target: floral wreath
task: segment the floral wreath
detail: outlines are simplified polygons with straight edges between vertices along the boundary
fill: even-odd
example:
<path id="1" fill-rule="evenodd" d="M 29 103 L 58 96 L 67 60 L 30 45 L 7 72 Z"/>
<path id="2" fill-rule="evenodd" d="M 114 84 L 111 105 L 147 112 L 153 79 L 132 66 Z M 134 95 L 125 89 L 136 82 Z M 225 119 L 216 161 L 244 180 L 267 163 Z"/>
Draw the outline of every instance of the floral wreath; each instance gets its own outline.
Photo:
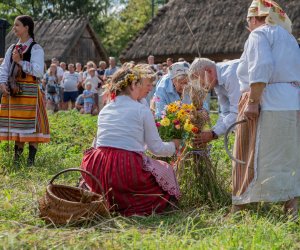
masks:
<path id="1" fill-rule="evenodd" d="M 106 92 L 109 92 L 110 94 L 111 100 L 115 100 L 118 91 L 122 91 L 123 90 L 128 86 L 132 85 L 134 83 L 138 82 L 140 79 L 141 78 L 139 73 L 136 71 L 129 69 L 128 69 L 124 72 L 124 76 L 121 77 L 114 82 L 111 78 L 110 80 L 111 81 L 107 83 L 105 87 L 106 88 Z"/>

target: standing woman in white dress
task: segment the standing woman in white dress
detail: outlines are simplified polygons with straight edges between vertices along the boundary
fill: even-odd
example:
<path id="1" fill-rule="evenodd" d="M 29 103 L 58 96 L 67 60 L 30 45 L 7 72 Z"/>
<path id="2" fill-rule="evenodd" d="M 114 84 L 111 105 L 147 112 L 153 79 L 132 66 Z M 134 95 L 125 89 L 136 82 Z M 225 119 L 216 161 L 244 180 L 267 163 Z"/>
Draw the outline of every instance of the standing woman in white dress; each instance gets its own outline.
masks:
<path id="1" fill-rule="evenodd" d="M 284 202 L 286 212 L 296 216 L 298 211 L 297 204 L 297 198 L 300 194 L 300 81 L 300 51 L 296 40 L 292 34 L 291 22 L 286 13 L 272 0 L 254 0 L 249 9 L 247 19 L 251 33 L 245 45 L 244 52 L 241 57 L 237 72 L 243 94 L 239 106 L 238 121 L 247 117 L 247 124 L 237 127 L 235 146 L 235 157 L 247 162 L 246 166 L 234 162 L 233 166 L 233 212 L 242 209 L 244 204 L 255 202 Z"/>
<path id="2" fill-rule="evenodd" d="M 17 163 L 21 154 L 22 154 L 25 143 L 29 143 L 29 150 L 28 165 L 33 165 L 37 149 L 39 143 L 45 143 L 50 141 L 50 136 L 48 120 L 46 111 L 42 96 L 37 79 L 43 77 L 44 69 L 44 52 L 41 46 L 36 43 L 34 39 L 34 22 L 30 16 L 23 15 L 15 18 L 13 29 L 14 33 L 20 39 L 17 43 L 10 46 L 6 53 L 3 63 L 0 66 L 0 89 L 3 94 L 0 107 L 0 141 L 5 140 L 15 141 L 15 163 Z M 8 82 L 12 67 L 17 69 L 15 78 L 16 86 L 13 90 Z"/>

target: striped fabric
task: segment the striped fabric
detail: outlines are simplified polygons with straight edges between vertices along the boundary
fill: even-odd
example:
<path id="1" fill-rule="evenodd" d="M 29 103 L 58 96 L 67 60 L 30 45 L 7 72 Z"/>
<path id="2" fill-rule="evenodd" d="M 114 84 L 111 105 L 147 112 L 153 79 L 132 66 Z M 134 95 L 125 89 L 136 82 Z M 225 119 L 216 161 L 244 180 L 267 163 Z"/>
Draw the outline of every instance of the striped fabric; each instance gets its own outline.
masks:
<path id="1" fill-rule="evenodd" d="M 92 149 L 86 152 L 82 161 L 81 168 L 91 173 L 99 180 L 103 187 L 107 200 L 109 203 L 111 212 L 118 212 L 124 216 L 141 215 L 150 215 L 154 212 L 159 213 L 163 212 L 168 205 L 170 200 L 173 196 L 162 188 L 157 181 L 157 179 L 154 174 L 147 170 L 144 170 L 144 164 L 142 155 L 138 153 L 116 148 L 104 147 L 99 147 L 96 149 Z M 89 186 L 93 192 L 101 193 L 100 189 L 94 181 L 89 177 L 83 174 L 85 181 L 81 184 Z"/>
<path id="2" fill-rule="evenodd" d="M 45 107 L 42 99 L 42 95 L 40 91 L 37 83 L 33 76 L 27 75 L 25 79 L 21 78 L 17 78 L 17 81 L 21 88 L 22 92 L 16 96 L 12 97 L 2 97 L 0 108 L 0 140 L 11 140 L 21 142 L 50 142 L 50 134 L 48 120 Z"/>
<path id="3" fill-rule="evenodd" d="M 236 129 L 236 133 L 234 149 L 234 157 L 247 163 L 245 165 L 240 164 L 233 161 L 233 170 L 232 174 L 233 182 L 233 196 L 241 196 L 247 189 L 254 177 L 254 159 L 255 151 L 256 135 L 258 119 L 255 119 L 238 125 Z M 248 103 L 249 97 L 249 92 L 245 92 L 242 96 L 239 103 L 239 113 L 236 121 L 242 120 L 244 111 Z"/>

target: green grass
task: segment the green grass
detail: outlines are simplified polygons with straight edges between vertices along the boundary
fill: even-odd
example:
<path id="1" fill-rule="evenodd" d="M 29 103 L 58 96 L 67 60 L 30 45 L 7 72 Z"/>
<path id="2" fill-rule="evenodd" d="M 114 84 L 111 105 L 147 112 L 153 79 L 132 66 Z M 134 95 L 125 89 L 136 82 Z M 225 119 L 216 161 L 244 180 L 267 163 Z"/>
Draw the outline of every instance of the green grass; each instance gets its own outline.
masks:
<path id="1" fill-rule="evenodd" d="M 233 217 L 224 217 L 230 208 L 226 207 L 216 210 L 212 210 L 205 205 L 197 207 L 187 207 L 179 211 L 171 212 L 161 215 L 155 215 L 147 217 L 135 217 L 129 218 L 117 217 L 92 223 L 81 227 L 69 226 L 57 228 L 46 224 L 38 218 L 37 199 L 44 194 L 47 183 L 55 173 L 66 168 L 79 166 L 84 150 L 89 147 L 96 132 L 97 118 L 72 112 L 61 112 L 49 116 L 51 127 L 52 142 L 41 146 L 36 161 L 36 167 L 28 168 L 23 164 L 17 169 L 9 165 L 8 148 L 14 146 L 5 142 L 0 143 L 0 163 L 2 168 L 7 167 L 7 175 L 1 175 L 0 190 L 0 249 L 300 249 L 300 229 L 296 223 L 289 222 L 282 212 L 280 204 L 273 205 L 263 204 L 250 206 L 248 211 Z M 219 173 L 230 190 L 230 177 L 231 169 L 230 162 L 223 149 L 223 143 L 220 139 L 213 144 L 212 156 L 214 163 L 218 163 Z M 62 175 L 57 182 L 73 185 L 77 182 L 78 173 Z M 25 158 L 28 153 L 25 149 Z"/>

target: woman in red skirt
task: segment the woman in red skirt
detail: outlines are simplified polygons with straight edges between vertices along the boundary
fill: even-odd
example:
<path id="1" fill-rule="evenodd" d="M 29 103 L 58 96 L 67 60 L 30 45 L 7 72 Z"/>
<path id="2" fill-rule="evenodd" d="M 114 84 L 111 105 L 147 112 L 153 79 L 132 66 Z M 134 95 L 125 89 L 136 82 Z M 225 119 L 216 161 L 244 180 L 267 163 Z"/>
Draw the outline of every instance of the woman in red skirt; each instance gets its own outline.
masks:
<path id="1" fill-rule="evenodd" d="M 153 81 L 153 74 L 147 70 L 137 67 L 132 69 L 121 69 L 113 75 L 109 90 L 112 101 L 103 108 L 100 113 L 98 119 L 97 147 L 86 152 L 82 162 L 82 169 L 89 171 L 100 180 L 110 207 L 110 211 L 118 212 L 124 216 L 139 215 L 149 215 L 155 212 L 158 213 L 162 212 L 170 203 L 171 198 L 179 199 L 180 193 L 178 185 L 173 168 L 165 162 L 154 160 L 144 154 L 146 149 L 158 156 L 172 156 L 175 152 L 180 143 L 178 139 L 171 142 L 163 142 L 159 136 L 155 123 L 154 118 L 149 108 L 137 101 L 144 90 L 145 86 L 149 85 L 149 81 Z M 100 188 L 89 177 L 84 175 L 85 182 L 90 189 L 95 192 L 101 193 Z"/>

